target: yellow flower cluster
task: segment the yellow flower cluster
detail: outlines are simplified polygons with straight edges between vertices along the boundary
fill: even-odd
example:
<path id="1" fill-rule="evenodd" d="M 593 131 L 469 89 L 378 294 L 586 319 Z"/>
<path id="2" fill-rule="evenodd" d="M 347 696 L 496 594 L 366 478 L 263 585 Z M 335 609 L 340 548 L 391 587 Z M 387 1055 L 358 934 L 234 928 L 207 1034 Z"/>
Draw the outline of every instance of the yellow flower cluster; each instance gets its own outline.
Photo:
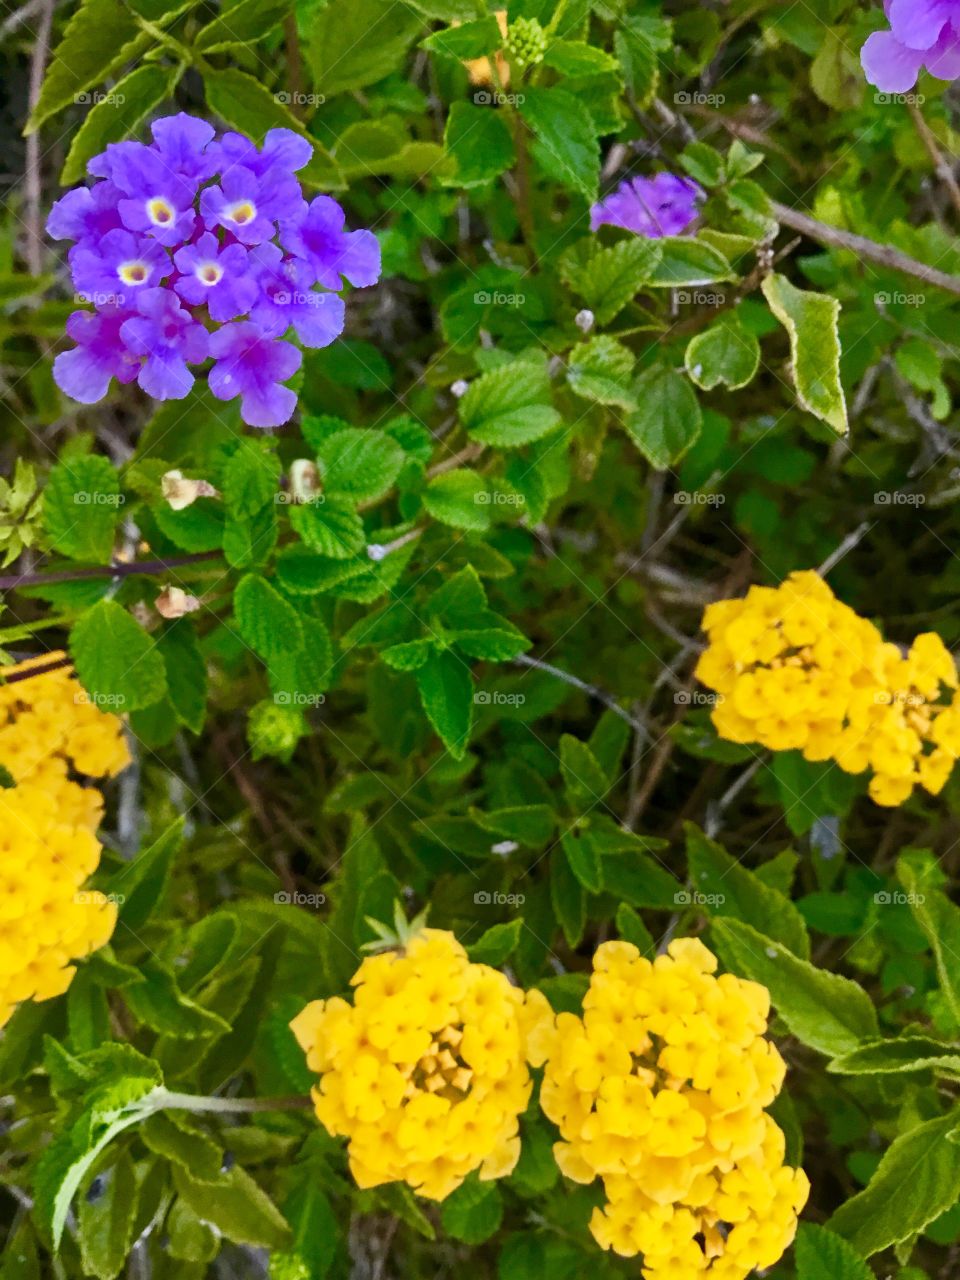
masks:
<path id="1" fill-rule="evenodd" d="M 696 939 L 673 940 L 666 954 L 648 962 L 630 942 L 607 942 L 598 947 L 582 1017 L 560 1013 L 552 1030 L 539 1029 L 535 1040 L 548 1057 L 540 1096 L 543 1111 L 559 1127 L 563 1140 L 553 1150 L 564 1174 L 586 1184 L 601 1176 L 608 1201 L 591 1219 L 591 1230 L 599 1244 L 624 1256 L 643 1255 L 643 1275 L 650 1280 L 743 1280 L 753 1269 L 770 1267 L 791 1243 L 810 1186 L 802 1170 L 784 1166 L 784 1136 L 764 1110 L 778 1094 L 786 1068 L 776 1048 L 763 1037 L 770 1003 L 766 988 L 728 974 L 715 977 L 716 958 Z"/>
<path id="2" fill-rule="evenodd" d="M 93 777 L 117 774 L 129 761 L 120 721 L 91 704 L 68 668 L 43 670 L 65 656 L 56 652 L 3 670 L 2 677 L 27 676 L 0 686 L 0 763 L 16 783 L 0 792 L 0 1027 L 8 1020 L 18 1002 L 28 999 L 42 1000 L 64 993 L 75 973 L 72 961 L 104 945 L 113 932 L 117 909 L 101 893 L 81 888 L 99 864 L 101 847 L 95 835 L 104 808 L 100 793 L 71 779 L 70 770 Z"/>
<path id="3" fill-rule="evenodd" d="M 942 789 L 960 753 L 960 702 L 956 664 L 936 633 L 918 635 L 906 656 L 895 644 L 884 641 L 876 626 L 836 599 L 828 585 L 812 570 L 792 573 L 778 588 L 752 586 L 743 599 L 722 600 L 707 607 L 702 624 L 710 641 L 697 666 L 696 677 L 720 695 L 711 715 L 719 736 L 738 743 L 757 743 L 774 750 L 799 749 L 811 762 L 832 759 L 848 773 L 871 770 L 870 795 L 879 805 L 896 806 L 908 798 L 916 784 L 935 795 Z"/>
<path id="4" fill-rule="evenodd" d="M 425 1197 L 441 1201 L 476 1168 L 485 1181 L 510 1174 L 519 1156 L 518 1117 L 526 1107 L 531 1089 L 526 1053 L 528 1034 L 538 1019 L 553 1018 L 542 994 L 535 992 L 528 997 L 497 970 L 471 962 L 451 932 L 423 928 L 403 948 L 364 959 L 351 982 L 355 989 L 353 1005 L 338 997 L 309 1004 L 291 1024 L 311 1068 L 322 1076 L 313 1093 L 317 1117 L 331 1134 L 349 1137 L 349 1167 L 362 1188 L 397 1180 L 404 1181 Z"/>

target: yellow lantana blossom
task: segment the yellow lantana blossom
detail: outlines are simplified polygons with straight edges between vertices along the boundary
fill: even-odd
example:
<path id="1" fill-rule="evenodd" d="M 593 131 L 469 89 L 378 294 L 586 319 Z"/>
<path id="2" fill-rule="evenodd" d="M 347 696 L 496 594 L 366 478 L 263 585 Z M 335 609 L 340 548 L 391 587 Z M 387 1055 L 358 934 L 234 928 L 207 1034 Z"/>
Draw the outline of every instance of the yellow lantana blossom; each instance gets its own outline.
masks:
<path id="1" fill-rule="evenodd" d="M 120 719 L 93 706 L 68 667 L 44 670 L 63 659 L 64 654 L 52 653 L 0 672 L 7 683 L 0 685 L 0 762 L 16 785 L 0 789 L 0 1027 L 7 1021 L 19 1001 L 46 999 L 64 993 L 76 973 L 72 961 L 106 944 L 114 929 L 117 908 L 99 892 L 82 888 L 99 864 L 102 849 L 95 835 L 104 807 L 100 792 L 71 778 L 70 771 L 94 777 L 117 773 L 129 760 Z"/>
<path id="2" fill-rule="evenodd" d="M 546 1115 L 558 1126 L 562 1139 L 553 1150 L 565 1175 L 584 1184 L 602 1177 L 607 1203 L 593 1214 L 590 1230 L 601 1245 L 624 1256 L 642 1255 L 646 1280 L 743 1280 L 753 1269 L 770 1267 L 790 1245 L 809 1187 L 803 1171 L 784 1166 L 784 1136 L 765 1111 L 781 1088 L 786 1068 L 775 1046 L 764 1038 L 770 999 L 764 987 L 728 974 L 715 976 L 717 960 L 698 940 L 673 940 L 666 953 L 649 962 L 631 943 L 610 941 L 598 947 L 582 1017 L 562 1012 L 538 1038 L 548 1056 L 539 1100 Z"/>
<path id="3" fill-rule="evenodd" d="M 778 588 L 752 586 L 743 599 L 723 600 L 707 607 L 702 624 L 710 643 L 697 664 L 696 676 L 719 695 L 711 717 L 720 737 L 739 743 L 757 743 L 773 750 L 798 749 L 810 761 L 832 760 L 852 774 L 871 770 L 870 795 L 879 805 L 900 805 L 918 784 L 934 795 L 942 789 L 960 753 L 960 704 L 956 664 L 937 634 L 919 635 L 905 656 L 896 645 L 885 641 L 873 624 L 836 599 L 828 585 L 813 571 L 793 572 Z"/>
<path id="4" fill-rule="evenodd" d="M 318 1119 L 331 1134 L 349 1138 L 349 1166 L 358 1185 L 364 1188 L 402 1180 L 428 1199 L 443 1200 L 476 1168 L 484 1181 L 510 1174 L 519 1156 L 518 1118 L 527 1105 L 532 1085 L 527 1066 L 530 1039 L 538 1023 L 553 1020 L 544 997 L 535 991 L 527 997 L 502 974 L 485 965 L 472 963 L 451 932 L 423 928 L 404 947 L 364 959 L 353 978 L 353 1004 L 339 997 L 312 1002 L 290 1023 L 310 1067 L 322 1077 L 312 1092 Z"/>

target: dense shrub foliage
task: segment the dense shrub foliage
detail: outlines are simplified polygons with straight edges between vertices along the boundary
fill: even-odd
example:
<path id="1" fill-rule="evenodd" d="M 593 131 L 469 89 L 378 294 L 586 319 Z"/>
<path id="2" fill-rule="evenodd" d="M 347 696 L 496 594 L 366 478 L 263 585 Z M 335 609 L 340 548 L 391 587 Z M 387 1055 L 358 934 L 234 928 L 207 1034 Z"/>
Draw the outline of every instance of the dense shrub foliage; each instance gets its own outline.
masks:
<path id="1" fill-rule="evenodd" d="M 951 1280 L 960 1274 L 960 879 L 958 444 L 953 427 L 960 289 L 960 4 L 955 0 L 518 0 L 502 10 L 474 0 L 12 0 L 3 19 L 5 202 L 0 269 L 3 415 L 0 466 L 0 1280 L 251 1280 L 637 1278 L 649 1280 Z"/>

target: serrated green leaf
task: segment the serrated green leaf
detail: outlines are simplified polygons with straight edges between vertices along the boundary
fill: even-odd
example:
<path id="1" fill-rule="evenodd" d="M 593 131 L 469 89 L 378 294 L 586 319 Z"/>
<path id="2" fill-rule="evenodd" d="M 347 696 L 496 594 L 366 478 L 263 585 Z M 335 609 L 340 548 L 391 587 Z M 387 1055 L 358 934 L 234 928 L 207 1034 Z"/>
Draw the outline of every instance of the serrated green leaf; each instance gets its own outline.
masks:
<path id="1" fill-rule="evenodd" d="M 609 337 L 598 336 L 573 348 L 568 358 L 567 377 L 570 386 L 579 396 L 607 405 L 616 405 L 629 410 L 636 404 L 630 384 L 634 366 L 634 355 L 622 344 Z"/>
<path id="2" fill-rule="evenodd" d="M 122 1270 L 133 1242 L 133 1235 L 138 1199 L 138 1182 L 129 1152 L 122 1152 L 113 1164 L 100 1174 L 101 1190 L 97 1197 L 82 1196 L 78 1201 L 77 1220 L 83 1274 L 103 1280 L 113 1280 Z"/>
<path id="3" fill-rule="evenodd" d="M 126 712 L 149 706 L 163 698 L 167 690 L 165 665 L 158 647 L 127 611 L 114 600 L 101 600 L 80 617 L 71 632 L 70 651 L 81 683 L 98 706 Z"/>
<path id="4" fill-rule="evenodd" d="M 60 185 L 69 186 L 84 178 L 88 161 L 104 151 L 108 145 L 122 141 L 132 135 L 150 112 L 161 103 L 172 97 L 181 73 L 180 67 L 151 64 L 137 67 L 118 81 L 111 91 L 95 102 L 73 140 L 60 176 Z"/>
<path id="5" fill-rule="evenodd" d="M 116 469 L 105 457 L 89 454 L 61 461 L 51 470 L 44 493 L 44 524 L 54 548 L 73 559 L 104 562 L 111 560 L 116 526 L 121 511 L 122 501 Z"/>
<path id="6" fill-rule="evenodd" d="M 471 1177 L 445 1199 L 441 1212 L 441 1220 L 446 1233 L 456 1239 L 472 1245 L 480 1244 L 494 1234 L 502 1222 L 503 1208 L 501 1196 L 494 1182 L 483 1182 Z"/>
<path id="7" fill-rule="evenodd" d="M 473 721 L 474 687 L 469 668 L 462 660 L 448 651 L 434 654 L 427 663 L 416 671 L 416 681 L 423 707 L 429 721 L 454 759 L 462 759 L 467 750 Z"/>
<path id="8" fill-rule="evenodd" d="M 628 414 L 625 421 L 626 430 L 641 452 L 656 469 L 663 470 L 680 460 L 699 438 L 702 427 L 702 412 L 696 396 L 686 379 L 674 369 L 655 366 L 639 376 L 633 388 L 637 407 Z"/>
<path id="9" fill-rule="evenodd" d="M 362 520 L 355 510 L 353 502 L 345 497 L 332 496 L 319 501 L 289 507 L 291 525 L 310 549 L 332 559 L 339 560 L 349 560 L 362 553 L 367 545 Z"/>
<path id="10" fill-rule="evenodd" d="M 590 202 L 596 200 L 598 192 L 600 153 L 592 122 L 577 97 L 565 89 L 526 87 L 518 110 L 538 140 L 537 154 L 541 164 L 551 176 Z"/>
<path id="11" fill-rule="evenodd" d="M 244 45 L 262 38 L 292 10 L 291 0 L 239 0 L 199 31 L 194 41 L 194 47 L 204 55 L 239 45 Z"/>
<path id="12" fill-rule="evenodd" d="M 268 662 L 279 661 L 302 650 L 304 641 L 299 617 L 293 606 L 262 576 L 248 573 L 239 582 L 234 595 L 234 607 L 237 629 L 244 640 L 256 654 Z"/>
<path id="13" fill-rule="evenodd" d="M 828 424 L 839 434 L 846 434 L 848 428 L 846 402 L 840 379 L 840 343 L 838 329 L 840 303 L 833 297 L 798 289 L 782 275 L 772 274 L 763 280 L 761 288 L 772 312 L 787 331 L 790 340 L 792 375 L 800 406 Z"/>
<path id="14" fill-rule="evenodd" d="M 466 531 L 483 532 L 490 526 L 490 496 L 486 483 L 482 477 L 470 469 L 461 468 L 435 476 L 423 492 L 423 505 L 428 514 L 443 524 Z"/>
<path id="15" fill-rule="evenodd" d="M 821 1226 L 805 1222 L 799 1225 L 795 1248 L 797 1268 L 797 1280 L 853 1280 L 874 1280 L 874 1275 L 865 1262 L 846 1240 Z"/>
<path id="16" fill-rule="evenodd" d="M 486 185 L 515 164 L 515 149 L 513 140 L 501 113 L 486 107 L 455 101 L 451 106 L 447 118 L 444 137 L 445 152 L 454 164 L 453 173 L 442 179 L 443 185 L 469 189 Z"/>
<path id="17" fill-rule="evenodd" d="M 521 936 L 523 925 L 522 919 L 517 918 L 508 922 L 496 924 L 487 929 L 478 940 L 467 948 L 471 963 L 485 964 L 497 968 L 503 965 L 515 949 Z"/>
<path id="18" fill-rule="evenodd" d="M 701 388 L 711 390 L 722 383 L 731 389 L 738 389 L 748 385 L 756 374 L 760 358 L 760 348 L 756 336 L 744 329 L 735 313 L 727 313 L 703 333 L 694 337 L 688 345 L 685 357 L 685 366 L 690 377 Z"/>
<path id="19" fill-rule="evenodd" d="M 318 461 L 321 467 L 325 491 L 330 495 L 343 494 L 355 502 L 373 501 L 383 496 L 395 483 L 405 460 L 404 451 L 398 443 L 384 432 L 370 429 L 348 428 L 326 437 L 318 451 Z"/>
<path id="20" fill-rule="evenodd" d="M 832 1060 L 827 1069 L 832 1073 L 844 1075 L 879 1074 L 884 1075 L 929 1070 L 956 1077 L 960 1076 L 960 1048 L 925 1036 L 903 1035 L 897 1038 L 864 1042 L 854 1049 Z"/>
<path id="21" fill-rule="evenodd" d="M 551 402 L 549 378 L 545 366 L 517 361 L 486 373 L 473 381 L 460 402 L 459 413 L 465 429 L 472 438 L 482 443 L 504 448 L 519 447 L 538 439 L 549 432 L 561 419 Z"/>

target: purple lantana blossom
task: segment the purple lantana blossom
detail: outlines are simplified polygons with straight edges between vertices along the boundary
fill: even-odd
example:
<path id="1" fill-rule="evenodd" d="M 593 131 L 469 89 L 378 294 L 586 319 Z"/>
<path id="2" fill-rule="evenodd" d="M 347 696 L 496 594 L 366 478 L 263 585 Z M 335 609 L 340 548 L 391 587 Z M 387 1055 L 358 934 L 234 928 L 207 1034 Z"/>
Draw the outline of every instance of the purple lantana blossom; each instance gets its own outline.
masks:
<path id="1" fill-rule="evenodd" d="M 80 299 L 99 305 L 135 307 L 136 294 L 160 283 L 171 271 L 170 260 L 160 245 L 146 236 L 139 236 L 123 229 L 113 229 L 101 238 L 77 246 L 70 252 L 70 266 Z"/>
<path id="2" fill-rule="evenodd" d="M 139 314 L 128 319 L 121 326 L 120 335 L 128 350 L 146 358 L 136 378 L 142 389 L 158 400 L 183 398 L 192 387 L 195 378 L 186 365 L 200 363 L 207 358 L 210 340 L 207 330 L 182 307 L 176 295 L 169 290 L 157 288 L 147 290 L 138 296 L 137 307 Z"/>
<path id="3" fill-rule="evenodd" d="M 174 255 L 175 266 L 181 274 L 174 284 L 175 291 L 188 303 L 195 306 L 206 305 L 211 319 L 218 322 L 230 321 L 248 312 L 260 296 L 261 284 L 250 272 L 249 250 L 237 243 L 221 246 L 213 233 L 205 232 L 198 240 L 177 250 Z"/>
<path id="4" fill-rule="evenodd" d="M 48 228 L 54 237 L 76 241 L 67 256 L 75 289 L 96 311 L 74 313 L 66 329 L 78 346 L 57 358 L 53 373 L 60 388 L 85 404 L 104 396 L 113 377 L 124 383 L 135 380 L 156 399 L 183 398 L 195 382 L 190 367 L 214 356 L 209 382 L 219 399 L 241 398 L 241 417 L 251 426 L 281 426 L 296 407 L 296 394 L 282 383 L 301 363 L 298 348 L 277 339 L 292 329 L 303 346 L 326 347 L 343 331 L 345 306 L 339 294 L 347 281 L 359 286 L 375 283 L 380 271 L 378 244 L 370 232 L 345 230 L 343 209 L 330 197 L 320 197 L 308 206 L 296 174 L 312 157 L 312 143 L 293 129 L 270 129 L 261 148 L 237 132 L 218 139 L 208 122 L 182 113 L 154 121 L 151 144 L 132 141 L 111 144 L 89 162 L 88 172 L 100 181 L 65 195 L 51 210 Z"/>
<path id="5" fill-rule="evenodd" d="M 279 247 L 269 243 L 257 246 L 250 254 L 256 263 L 260 287 L 260 298 L 251 312 L 251 320 L 259 326 L 266 337 L 279 337 L 292 327 L 305 347 L 324 347 L 328 345 L 342 332 L 345 318 L 345 304 L 336 293 L 312 290 L 313 273 L 305 263 L 297 259 L 285 259 Z"/>
<path id="6" fill-rule="evenodd" d="M 379 279 L 381 264 L 380 247 L 373 233 L 363 229 L 351 232 L 344 230 L 345 215 L 340 205 L 329 196 L 322 195 L 315 198 L 300 219 L 285 221 L 281 227 L 281 242 L 290 252 L 306 261 L 314 273 L 314 279 L 327 289 L 338 291 L 343 287 L 343 276 L 356 288 L 374 284 Z"/>
<path id="7" fill-rule="evenodd" d="M 648 238 L 654 239 L 681 234 L 696 220 L 699 212 L 698 202 L 705 196 L 701 187 L 692 180 L 664 172 L 650 178 L 638 177 L 625 181 L 611 194 L 591 207 L 591 230 L 597 230 L 599 226 L 606 224 L 622 228 Z"/>
<path id="8" fill-rule="evenodd" d="M 259 326 L 249 321 L 225 325 L 210 337 L 210 350 L 216 362 L 210 372 L 208 380 L 211 393 L 220 400 L 229 400 L 240 395 L 242 416 L 249 425 L 260 427 L 279 426 L 290 418 L 296 403 L 296 392 L 281 384 L 296 372 L 302 360 L 300 351 L 290 343 L 265 337 Z"/>
<path id="9" fill-rule="evenodd" d="M 960 0 L 885 0 L 885 10 L 891 30 L 874 33 L 868 38 L 861 51 L 861 59 L 867 79 L 881 91 L 887 93 L 906 93 L 914 87 L 922 67 L 936 78 L 947 81 L 960 78 Z"/>
<path id="10" fill-rule="evenodd" d="M 57 356 L 54 362 L 54 377 L 61 389 L 80 403 L 93 404 L 105 396 L 112 378 L 127 384 L 137 377 L 141 361 L 128 351 L 119 335 L 126 314 L 120 311 L 100 312 L 78 311 L 71 314 L 66 323 L 67 334 L 77 343 L 76 347 Z"/>

